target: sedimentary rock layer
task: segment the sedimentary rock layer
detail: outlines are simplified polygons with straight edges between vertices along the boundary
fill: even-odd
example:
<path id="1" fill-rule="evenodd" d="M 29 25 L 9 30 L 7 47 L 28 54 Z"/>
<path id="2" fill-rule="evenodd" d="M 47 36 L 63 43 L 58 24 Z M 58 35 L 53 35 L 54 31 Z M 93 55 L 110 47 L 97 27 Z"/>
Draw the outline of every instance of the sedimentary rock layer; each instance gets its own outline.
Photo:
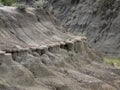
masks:
<path id="1" fill-rule="evenodd" d="M 85 37 L 81 37 L 75 36 L 69 33 L 61 32 L 63 28 L 56 22 L 54 21 L 54 17 L 48 12 L 41 10 L 30 8 L 27 9 L 26 12 L 22 12 L 12 7 L 1 7 L 0 10 L 0 66 L 0 89 L 5 90 L 119 90 L 120 86 L 120 78 L 119 74 L 120 70 L 108 65 L 104 64 L 102 60 L 102 56 L 98 53 L 93 50 L 87 45 L 87 41 Z"/>
<path id="2" fill-rule="evenodd" d="M 110 56 L 116 57 L 120 57 L 120 13 L 120 1 L 118 0 L 61 0 L 45 0 L 47 4 L 48 9 L 46 7 L 46 11 L 47 10 L 51 11 L 53 14 L 59 21 L 63 26 L 67 28 L 67 30 L 75 34 L 82 34 L 87 36 L 88 38 L 89 45 L 97 50 L 102 51 L 109 55 Z"/>

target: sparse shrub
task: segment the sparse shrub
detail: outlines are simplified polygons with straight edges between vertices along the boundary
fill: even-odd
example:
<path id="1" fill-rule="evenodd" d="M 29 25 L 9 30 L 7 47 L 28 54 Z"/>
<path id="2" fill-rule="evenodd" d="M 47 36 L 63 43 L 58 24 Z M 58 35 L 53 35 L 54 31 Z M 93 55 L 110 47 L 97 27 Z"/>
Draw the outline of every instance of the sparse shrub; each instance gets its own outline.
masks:
<path id="1" fill-rule="evenodd" d="M 1 2 L 0 5 L 0 7 L 3 7 L 4 6 Z"/>
<path id="2" fill-rule="evenodd" d="M 43 0 L 38 0 L 40 1 L 36 1 L 33 6 L 35 8 L 43 8 L 44 2 Z"/>
<path id="3" fill-rule="evenodd" d="M 13 3 L 12 6 L 14 7 L 18 7 L 18 3 Z"/>
<path id="4" fill-rule="evenodd" d="M 26 10 L 26 5 L 24 4 L 19 4 L 17 8 L 19 10 L 25 12 Z"/>
<path id="5" fill-rule="evenodd" d="M 104 57 L 104 62 L 108 64 L 115 65 L 118 67 L 120 67 L 120 58 L 112 58 Z"/>

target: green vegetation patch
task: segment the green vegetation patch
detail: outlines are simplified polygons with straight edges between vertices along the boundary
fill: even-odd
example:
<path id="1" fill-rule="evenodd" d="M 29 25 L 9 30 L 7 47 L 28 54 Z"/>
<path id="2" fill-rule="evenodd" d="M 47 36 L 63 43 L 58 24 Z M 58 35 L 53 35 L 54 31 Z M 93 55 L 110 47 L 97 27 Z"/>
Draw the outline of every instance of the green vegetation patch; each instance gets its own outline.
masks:
<path id="1" fill-rule="evenodd" d="M 18 0 L 0 0 L 0 4 L 1 3 L 6 6 L 10 6 L 18 2 L 16 1 Z"/>
<path id="2" fill-rule="evenodd" d="M 44 1 L 43 0 L 39 0 L 37 1 L 33 4 L 34 9 L 35 8 L 39 8 L 37 9 L 41 8 L 41 10 L 44 6 Z"/>
<path id="3" fill-rule="evenodd" d="M 1 80 L 0 78 L 0 90 L 9 86 L 7 82 L 5 80 Z"/>
<path id="4" fill-rule="evenodd" d="M 120 67 L 120 58 L 109 58 L 105 57 L 104 60 L 105 63 L 110 64 L 114 66 Z"/>

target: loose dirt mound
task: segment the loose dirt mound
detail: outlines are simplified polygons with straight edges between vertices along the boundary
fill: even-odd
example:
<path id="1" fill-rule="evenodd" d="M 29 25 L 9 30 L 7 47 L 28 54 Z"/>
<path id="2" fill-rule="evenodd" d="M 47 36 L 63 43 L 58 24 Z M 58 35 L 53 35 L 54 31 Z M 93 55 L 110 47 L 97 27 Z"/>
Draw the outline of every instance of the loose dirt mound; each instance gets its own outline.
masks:
<path id="1" fill-rule="evenodd" d="M 88 46 L 87 42 L 85 37 L 81 37 L 73 36 L 73 35 L 69 33 L 65 33 L 61 32 L 63 28 L 59 26 L 57 22 L 54 21 L 54 17 L 48 12 L 47 12 L 43 10 L 36 10 L 32 8 L 27 9 L 26 12 L 21 12 L 16 9 L 12 7 L 2 7 L 0 10 L 0 50 L 1 48 L 0 55 L 0 77 L 1 85 L 6 87 L 1 89 L 4 90 L 14 90 L 14 86 L 16 90 L 18 89 L 23 90 L 119 90 L 120 86 L 120 77 L 118 72 L 120 71 L 120 70 L 115 68 L 111 66 L 105 65 L 102 61 L 102 57 Z"/>

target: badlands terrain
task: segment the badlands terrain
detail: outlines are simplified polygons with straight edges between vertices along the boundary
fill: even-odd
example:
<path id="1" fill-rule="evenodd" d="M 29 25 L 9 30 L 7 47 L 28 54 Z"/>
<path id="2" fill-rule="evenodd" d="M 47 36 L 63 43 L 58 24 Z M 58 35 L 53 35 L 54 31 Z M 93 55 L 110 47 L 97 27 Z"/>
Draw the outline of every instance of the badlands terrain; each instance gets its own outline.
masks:
<path id="1" fill-rule="evenodd" d="M 27 8 L 26 11 L 21 11 L 14 7 L 9 7 L 5 6 L 0 8 L 0 90 L 120 90 L 120 69 L 114 67 L 103 62 L 103 58 L 101 53 L 97 51 L 90 47 L 91 44 L 89 43 L 90 37 L 86 37 L 82 35 L 78 35 L 71 33 L 72 28 L 68 28 L 63 25 L 63 21 L 59 21 L 60 19 L 56 16 L 61 12 L 54 13 L 54 8 L 50 10 L 47 9 L 54 6 L 53 2 L 50 6 L 46 4 L 48 6 L 43 9 Z M 120 54 L 114 54 L 118 56 Z M 64 18 L 60 20 L 65 20 Z"/>
<path id="2" fill-rule="evenodd" d="M 52 12 L 53 14 L 61 24 L 63 26 L 67 29 L 67 31 L 71 32 L 78 35 L 82 35 L 80 34 L 87 36 L 88 44 L 92 47 L 98 51 L 101 51 L 107 54 L 111 57 L 120 57 L 120 0 L 45 0 L 46 2 L 46 10 L 48 10 Z"/>

